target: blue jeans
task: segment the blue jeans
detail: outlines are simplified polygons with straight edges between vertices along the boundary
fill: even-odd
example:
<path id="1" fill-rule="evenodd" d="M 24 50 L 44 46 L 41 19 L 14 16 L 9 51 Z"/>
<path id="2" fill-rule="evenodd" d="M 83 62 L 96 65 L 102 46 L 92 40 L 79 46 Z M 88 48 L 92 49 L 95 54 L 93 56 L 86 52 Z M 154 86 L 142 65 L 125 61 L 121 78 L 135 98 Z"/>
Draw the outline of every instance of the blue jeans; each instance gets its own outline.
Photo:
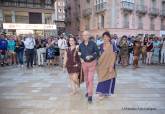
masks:
<path id="1" fill-rule="evenodd" d="M 17 57 L 19 64 L 23 65 L 24 61 L 23 63 L 24 50 L 20 50 L 22 51 L 17 52 Z"/>

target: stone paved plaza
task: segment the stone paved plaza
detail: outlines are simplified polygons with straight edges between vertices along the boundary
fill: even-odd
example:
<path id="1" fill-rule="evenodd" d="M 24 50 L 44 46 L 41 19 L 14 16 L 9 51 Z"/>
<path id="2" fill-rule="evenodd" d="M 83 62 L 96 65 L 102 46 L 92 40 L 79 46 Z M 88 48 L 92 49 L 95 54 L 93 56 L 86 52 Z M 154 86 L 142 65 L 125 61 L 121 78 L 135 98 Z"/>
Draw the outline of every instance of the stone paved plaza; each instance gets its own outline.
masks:
<path id="1" fill-rule="evenodd" d="M 100 101 L 96 100 L 96 95 L 94 96 L 94 100 L 93 104 L 88 104 L 86 98 L 84 98 L 85 90 L 85 84 L 83 84 L 78 95 L 74 96 L 69 96 L 70 88 L 67 73 L 62 71 L 62 68 L 54 67 L 50 69 L 43 67 L 36 67 L 33 69 L 28 70 L 25 68 L 20 68 L 11 66 L 9 67 L 0 68 L 0 114 L 165 114 L 165 66 L 142 66 L 135 70 L 130 67 L 125 68 L 117 67 L 118 76 L 116 85 L 115 94 L 107 99 Z M 95 76 L 95 89 L 97 82 L 97 76 Z M 129 110 L 129 108 L 136 108 L 134 109 Z"/>

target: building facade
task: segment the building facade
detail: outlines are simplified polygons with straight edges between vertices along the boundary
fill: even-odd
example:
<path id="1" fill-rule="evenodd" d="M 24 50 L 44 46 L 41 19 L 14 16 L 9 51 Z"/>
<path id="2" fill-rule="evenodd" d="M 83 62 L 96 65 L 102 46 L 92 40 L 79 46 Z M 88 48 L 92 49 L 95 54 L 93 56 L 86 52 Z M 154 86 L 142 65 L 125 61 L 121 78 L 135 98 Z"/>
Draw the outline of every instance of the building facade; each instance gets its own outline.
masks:
<path id="1" fill-rule="evenodd" d="M 120 36 L 127 34 L 127 35 L 148 34 L 154 34 L 158 36 L 160 35 L 160 31 L 161 31 L 165 30 L 165 0 L 81 0 L 80 3 L 81 10 L 80 29 L 81 32 L 85 30 L 89 30 L 92 35 L 97 36 L 95 35 L 100 35 L 105 31 L 110 31 L 112 35 L 113 34 L 117 34 Z"/>
<path id="2" fill-rule="evenodd" d="M 65 0 L 65 5 L 66 3 L 65 10 L 65 20 L 66 32 L 67 32 L 74 35 L 78 35 L 80 30 L 80 15 L 81 17 L 80 12 L 80 1 L 84 1 L 82 0 Z"/>
<path id="3" fill-rule="evenodd" d="M 54 0 L 19 0 L 1 0 L 0 3 L 0 20 L 1 30 L 3 29 L 2 24 L 5 23 L 13 23 L 18 24 L 16 23 L 23 24 L 53 24 L 53 19 L 52 19 L 54 15 Z M 35 30 L 33 31 L 37 34 L 43 34 L 43 30 Z M 11 29 L 7 30 L 8 33 L 16 34 L 17 30 L 9 30 Z M 44 31 L 44 33 L 49 34 L 53 34 L 54 31 Z"/>
<path id="4" fill-rule="evenodd" d="M 55 17 L 54 22 L 57 26 L 57 30 L 59 35 L 63 33 L 64 31 L 65 33 L 65 22 L 64 24 L 65 20 L 65 0 L 56 0 L 54 4 L 55 6 Z"/>

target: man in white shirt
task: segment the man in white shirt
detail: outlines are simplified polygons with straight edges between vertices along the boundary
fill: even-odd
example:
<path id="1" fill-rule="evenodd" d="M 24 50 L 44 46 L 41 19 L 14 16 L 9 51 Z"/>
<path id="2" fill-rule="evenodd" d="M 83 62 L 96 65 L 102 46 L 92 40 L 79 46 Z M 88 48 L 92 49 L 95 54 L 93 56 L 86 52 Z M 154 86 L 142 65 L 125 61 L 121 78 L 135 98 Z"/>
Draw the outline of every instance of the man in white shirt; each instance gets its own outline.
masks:
<path id="1" fill-rule="evenodd" d="M 103 42 L 103 40 L 101 39 L 102 38 L 97 35 L 96 38 L 96 43 L 99 49 L 100 46 Z"/>
<path id="2" fill-rule="evenodd" d="M 24 42 L 24 43 L 26 50 L 26 59 L 27 63 L 27 67 L 28 69 L 30 64 L 32 68 L 33 66 L 34 52 L 35 44 L 36 46 L 35 40 L 32 36 L 32 34 L 28 34 Z"/>
<path id="3" fill-rule="evenodd" d="M 164 64 L 165 62 L 165 37 L 162 41 L 161 56 L 161 64 Z"/>
<path id="4" fill-rule="evenodd" d="M 58 41 L 58 46 L 60 50 L 60 64 L 62 67 L 63 63 L 63 59 L 65 51 L 67 47 L 67 42 L 65 38 L 61 37 L 60 38 Z"/>

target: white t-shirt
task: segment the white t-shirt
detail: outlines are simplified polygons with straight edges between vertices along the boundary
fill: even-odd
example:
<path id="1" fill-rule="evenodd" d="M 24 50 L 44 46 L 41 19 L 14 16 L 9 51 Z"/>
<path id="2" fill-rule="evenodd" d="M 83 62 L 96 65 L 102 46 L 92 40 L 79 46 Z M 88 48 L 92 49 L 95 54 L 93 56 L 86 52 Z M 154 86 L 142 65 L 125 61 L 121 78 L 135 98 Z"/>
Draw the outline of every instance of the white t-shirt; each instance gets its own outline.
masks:
<path id="1" fill-rule="evenodd" d="M 34 49 L 35 45 L 36 45 L 35 40 L 34 38 L 30 37 L 29 37 L 25 39 L 24 44 L 26 49 Z"/>
<path id="2" fill-rule="evenodd" d="M 162 49 L 165 49 L 165 41 L 163 41 L 162 44 Z"/>
<path id="3" fill-rule="evenodd" d="M 59 39 L 58 42 L 58 47 L 61 49 L 66 49 L 67 47 L 67 41 L 64 39 Z"/>

